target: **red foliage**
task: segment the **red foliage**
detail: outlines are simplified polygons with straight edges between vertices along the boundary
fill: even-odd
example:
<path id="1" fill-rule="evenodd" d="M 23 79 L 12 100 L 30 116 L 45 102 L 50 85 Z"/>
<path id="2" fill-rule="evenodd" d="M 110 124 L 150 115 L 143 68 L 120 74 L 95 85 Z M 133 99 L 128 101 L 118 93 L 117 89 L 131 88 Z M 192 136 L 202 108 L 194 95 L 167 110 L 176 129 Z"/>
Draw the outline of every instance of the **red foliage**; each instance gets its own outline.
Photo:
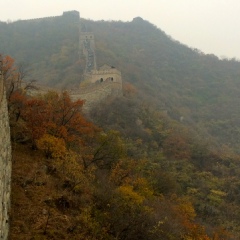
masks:
<path id="1" fill-rule="evenodd" d="M 50 92 L 41 99 L 37 98 L 32 98 L 27 100 L 25 106 L 24 110 L 23 117 L 26 122 L 30 132 L 33 143 L 42 136 L 46 133 L 50 134 L 56 137 L 64 139 L 67 144 L 69 145 L 73 143 L 76 144 L 84 144 L 86 139 L 86 138 L 93 137 L 95 133 L 98 129 L 91 123 L 86 120 L 81 113 L 82 108 L 84 101 L 80 100 L 74 101 L 71 100 L 69 94 L 66 92 L 59 94 L 55 92 Z"/>

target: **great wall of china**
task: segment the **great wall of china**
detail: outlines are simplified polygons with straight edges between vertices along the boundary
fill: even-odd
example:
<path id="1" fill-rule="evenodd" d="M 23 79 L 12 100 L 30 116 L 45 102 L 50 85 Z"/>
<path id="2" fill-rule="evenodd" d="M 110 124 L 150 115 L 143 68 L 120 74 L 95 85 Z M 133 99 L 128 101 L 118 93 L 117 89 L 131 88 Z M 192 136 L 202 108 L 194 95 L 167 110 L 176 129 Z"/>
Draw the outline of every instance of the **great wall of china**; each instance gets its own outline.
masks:
<path id="1" fill-rule="evenodd" d="M 81 86 L 77 89 L 70 90 L 70 95 L 73 100 L 82 99 L 86 100 L 86 108 L 88 109 L 97 103 L 105 99 L 109 96 L 117 96 L 122 94 L 122 81 L 121 72 L 112 66 L 105 65 L 99 68 L 97 66 L 97 60 L 96 62 L 94 35 L 92 32 L 83 31 L 79 31 L 79 39 L 80 57 L 85 58 L 86 64 L 84 76 L 85 86 Z M 11 188 L 11 150 L 10 131 L 8 113 L 6 95 L 4 88 L 3 77 L 0 71 L 0 201 L 0 240 L 8 240 L 9 226 L 10 198 Z M 35 22 L 56 19 L 70 18 L 79 23 L 80 19 L 79 12 L 75 11 L 71 11 L 69 12 L 64 12 L 62 16 L 25 20 L 21 20 L 18 22 L 31 21 Z M 43 89 L 41 93 L 46 92 Z"/>
<path id="2" fill-rule="evenodd" d="M 9 226 L 9 219 L 10 203 L 11 181 L 11 152 L 10 133 L 7 104 L 6 97 L 4 89 L 3 77 L 0 71 L 0 239 L 5 240 L 8 238 Z"/>
<path id="3" fill-rule="evenodd" d="M 84 76 L 84 82 L 88 84 L 81 86 L 77 89 L 70 90 L 70 95 L 73 100 L 82 99 L 86 101 L 86 109 L 92 108 L 92 106 L 107 98 L 109 96 L 117 96 L 122 94 L 122 81 L 121 72 L 112 66 L 105 65 L 99 68 L 97 66 L 97 60 L 96 62 L 94 35 L 92 32 L 83 31 L 79 31 L 79 39 L 80 57 L 85 58 L 86 64 Z M 9 224 L 10 201 L 11 183 L 11 150 L 10 131 L 6 95 L 4 88 L 3 77 L 0 71 L 0 201 L 0 240 L 8 240 Z M 25 20 L 21 20 L 18 22 L 31 21 L 35 22 L 68 17 L 80 21 L 80 17 L 78 11 L 73 11 L 69 12 L 64 12 L 62 16 Z M 43 94 L 46 90 L 39 91 Z"/>
<path id="4" fill-rule="evenodd" d="M 87 111 L 93 107 L 96 104 L 100 102 L 110 96 L 118 96 L 122 94 L 122 81 L 121 72 L 113 66 L 110 66 L 106 64 L 98 68 L 97 64 L 97 60 L 95 52 L 95 38 L 93 32 L 88 32 L 86 27 L 81 24 L 80 14 L 76 11 L 68 11 L 70 12 L 65 12 L 60 16 L 27 20 L 22 20 L 19 22 L 25 21 L 29 21 L 36 22 L 54 19 L 63 20 L 67 18 L 72 19 L 74 23 L 78 22 L 79 32 L 79 58 L 85 60 L 84 80 L 84 84 L 79 82 L 79 88 L 69 90 L 70 95 L 73 100 L 81 99 L 85 100 L 84 109 Z M 42 94 L 46 92 L 48 88 L 42 88 L 39 86 L 39 91 L 37 92 Z M 34 92 L 29 93 L 33 95 L 37 93 L 33 91 Z"/>
<path id="5" fill-rule="evenodd" d="M 114 67 L 115 66 L 110 66 L 106 64 L 98 68 L 97 63 L 95 51 L 95 38 L 93 32 L 88 32 L 86 26 L 82 26 L 80 22 L 79 39 L 79 48 L 80 58 L 84 58 L 86 63 L 84 75 L 84 82 L 88 86 L 84 87 L 80 84 L 80 89 L 74 89 L 70 94 L 73 100 L 80 99 L 86 100 L 85 109 L 89 109 L 97 103 L 105 99 L 109 96 L 117 96 L 122 94 L 122 81 L 121 72 Z"/>

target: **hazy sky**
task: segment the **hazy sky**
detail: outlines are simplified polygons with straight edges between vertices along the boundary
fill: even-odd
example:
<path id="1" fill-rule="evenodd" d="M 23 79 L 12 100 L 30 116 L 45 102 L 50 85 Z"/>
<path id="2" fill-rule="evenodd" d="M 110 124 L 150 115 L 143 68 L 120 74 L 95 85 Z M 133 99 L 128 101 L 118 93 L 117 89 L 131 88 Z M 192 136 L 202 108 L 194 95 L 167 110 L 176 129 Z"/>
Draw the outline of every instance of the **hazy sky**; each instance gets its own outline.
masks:
<path id="1" fill-rule="evenodd" d="M 164 31 L 173 38 L 191 47 L 196 48 L 206 53 L 212 53 L 218 56 L 225 56 L 230 58 L 235 57 L 240 59 L 240 0 L 0 0 L 0 21 L 36 18 L 48 16 L 54 16 L 61 15 L 63 11 L 76 10 L 80 12 L 81 17 L 96 20 L 115 20 L 130 21 L 135 17 L 139 16 L 149 21 Z"/>

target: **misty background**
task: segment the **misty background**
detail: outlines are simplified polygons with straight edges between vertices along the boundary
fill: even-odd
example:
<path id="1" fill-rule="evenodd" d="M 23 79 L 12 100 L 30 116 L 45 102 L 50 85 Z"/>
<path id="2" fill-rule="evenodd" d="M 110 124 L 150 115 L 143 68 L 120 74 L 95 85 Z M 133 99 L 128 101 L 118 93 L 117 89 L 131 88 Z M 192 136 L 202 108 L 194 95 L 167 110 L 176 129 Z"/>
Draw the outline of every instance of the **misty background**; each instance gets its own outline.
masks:
<path id="1" fill-rule="evenodd" d="M 49 16 L 57 16 L 61 15 L 63 11 L 75 10 L 79 11 L 82 18 L 96 20 L 113 20 L 130 21 L 135 17 L 139 16 L 149 21 L 164 31 L 174 39 L 192 48 L 196 48 L 208 54 L 214 54 L 221 58 L 240 58 L 240 50 L 239 46 L 240 38 L 240 34 L 237 28 L 240 18 L 239 12 L 240 10 L 240 2 L 237 0 L 204 0 L 200 1 L 196 0 L 184 0 L 180 1 L 176 0 L 123 0 L 119 1 L 105 0 L 100 1 L 96 0 L 89 1 L 85 0 L 60 0 L 56 1 L 52 0 L 49 1 L 43 0 L 32 1 L 28 0 L 9 0 L 6 4 L 6 1 L 0 0 L 0 6 L 1 12 L 0 17 L 0 21 L 15 21 L 21 19 L 26 19 L 39 18 Z"/>

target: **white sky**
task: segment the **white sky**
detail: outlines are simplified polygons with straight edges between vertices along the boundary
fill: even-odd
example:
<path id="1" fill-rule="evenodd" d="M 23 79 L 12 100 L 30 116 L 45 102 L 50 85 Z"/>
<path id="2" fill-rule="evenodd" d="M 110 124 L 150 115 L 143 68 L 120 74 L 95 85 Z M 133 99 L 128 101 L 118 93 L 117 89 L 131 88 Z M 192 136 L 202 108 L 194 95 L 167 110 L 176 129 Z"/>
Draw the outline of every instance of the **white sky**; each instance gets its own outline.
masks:
<path id="1" fill-rule="evenodd" d="M 206 53 L 212 53 L 218 56 L 225 56 L 230 58 L 235 57 L 240 59 L 240 0 L 0 0 L 0 21 L 37 18 L 48 16 L 56 16 L 61 15 L 63 11 L 74 10 L 79 11 L 82 18 L 97 20 L 115 20 L 130 21 L 135 17 L 139 16 L 149 21 L 157 26 L 175 39 L 191 47 L 196 48 Z"/>

